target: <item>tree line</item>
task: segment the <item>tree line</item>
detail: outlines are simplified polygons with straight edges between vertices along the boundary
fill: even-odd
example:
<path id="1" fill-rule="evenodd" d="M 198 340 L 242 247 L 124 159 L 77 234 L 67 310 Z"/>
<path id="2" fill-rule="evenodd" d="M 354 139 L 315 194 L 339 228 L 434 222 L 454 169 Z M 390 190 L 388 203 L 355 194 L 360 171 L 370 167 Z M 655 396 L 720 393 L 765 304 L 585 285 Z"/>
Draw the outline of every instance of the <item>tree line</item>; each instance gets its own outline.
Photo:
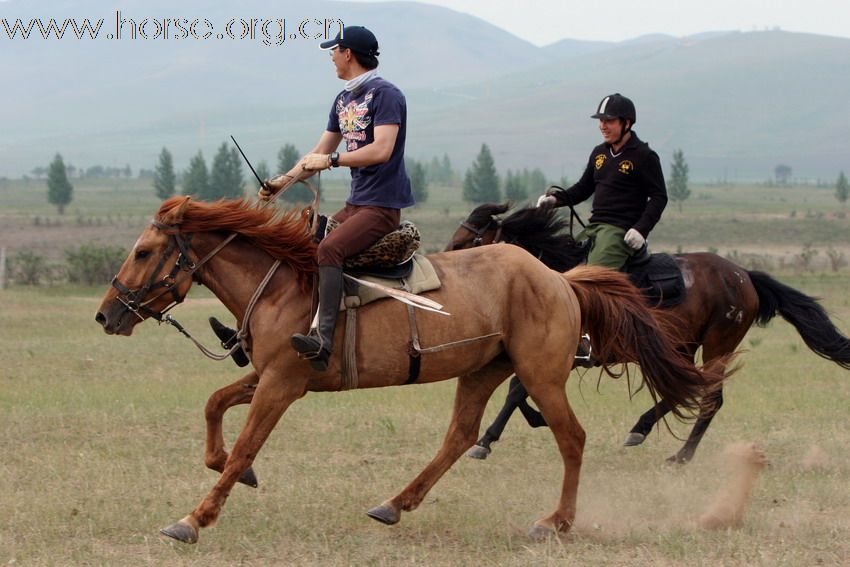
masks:
<path id="1" fill-rule="evenodd" d="M 209 168 L 201 150 L 191 159 L 188 168 L 178 176 L 175 171 L 171 152 L 166 148 L 162 149 L 151 177 L 156 196 L 164 200 L 176 194 L 179 184 L 183 194 L 207 201 L 245 196 L 245 176 L 241 157 L 236 149 L 223 142 L 217 151 Z M 498 175 L 492 153 L 485 142 L 473 163 L 465 172 L 462 184 L 463 200 L 473 203 L 498 202 L 503 198 L 516 202 L 527 201 L 544 192 L 552 184 L 539 168 L 507 171 L 503 178 Z M 441 158 L 433 157 L 429 162 L 406 158 L 406 167 L 417 203 L 424 203 L 428 200 L 428 184 L 457 185 L 459 177 L 445 153 Z M 35 168 L 32 174 L 47 175 L 48 202 L 56 206 L 60 215 L 73 198 L 73 186 L 69 179 L 75 171 L 66 166 L 61 155 L 57 153 L 47 168 Z M 681 212 L 682 205 L 691 195 L 688 185 L 689 168 L 682 149 L 675 150 L 667 183 L 668 196 Z M 301 155 L 296 146 L 286 143 L 277 154 L 277 172 L 285 172 L 294 167 Z M 312 191 L 300 184 L 293 187 L 281 196 L 282 200 L 294 203 L 310 203 L 313 198 Z M 86 170 L 86 177 L 130 176 L 130 168 L 106 168 L 94 166 Z M 842 170 L 835 184 L 835 197 L 844 208 L 850 196 L 850 183 Z M 273 176 L 267 163 L 261 160 L 255 169 L 260 179 L 268 179 Z M 555 184 L 568 187 L 567 178 L 563 177 Z"/>
<path id="2" fill-rule="evenodd" d="M 241 157 L 235 147 L 228 149 L 228 144 L 224 141 L 213 159 L 212 166 L 208 169 L 201 150 L 192 158 L 188 168 L 181 176 L 180 183 L 183 194 L 192 195 L 201 200 L 211 201 L 223 198 L 234 198 L 244 196 L 244 181 Z M 427 188 L 429 175 L 435 180 L 453 176 L 448 156 L 444 156 L 444 160 L 436 162 L 436 166 L 428 165 L 410 158 L 406 159 L 406 168 L 411 181 L 414 197 L 419 204 L 427 201 Z M 176 194 L 178 182 L 174 169 L 172 154 L 167 148 L 163 148 L 153 174 L 153 186 L 158 197 L 164 200 Z M 294 145 L 287 143 L 277 153 L 277 172 L 286 172 L 294 167 L 302 155 Z M 293 203 L 310 203 L 313 199 L 313 193 L 304 184 L 297 184 L 289 189 L 281 196 L 282 200 Z M 273 175 L 266 161 L 260 161 L 255 168 L 258 178 L 265 180 L 270 179 Z"/>

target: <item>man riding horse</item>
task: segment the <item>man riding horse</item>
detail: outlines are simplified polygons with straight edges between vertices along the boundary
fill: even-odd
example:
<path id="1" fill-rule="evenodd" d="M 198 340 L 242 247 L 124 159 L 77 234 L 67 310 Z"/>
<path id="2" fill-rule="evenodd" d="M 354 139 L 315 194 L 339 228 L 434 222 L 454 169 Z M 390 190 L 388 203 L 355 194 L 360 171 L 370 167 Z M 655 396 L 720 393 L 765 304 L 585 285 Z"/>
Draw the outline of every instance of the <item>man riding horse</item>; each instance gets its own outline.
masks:
<path id="1" fill-rule="evenodd" d="M 266 182 L 258 195 L 265 201 L 296 177 L 306 179 L 316 172 L 333 167 L 349 167 L 351 172 L 351 189 L 344 208 L 332 216 L 339 225 L 321 241 L 317 249 L 319 301 L 316 320 L 306 335 L 297 333 L 292 336 L 291 345 L 303 357 L 309 359 L 314 370 L 327 371 L 343 289 L 343 260 L 365 250 L 399 227 L 401 209 L 415 204 L 404 162 L 407 114 L 405 97 L 397 87 L 377 75 L 378 41 L 372 32 L 362 26 L 345 26 L 335 39 L 322 43 L 321 48 L 329 51 L 339 78 L 346 81 L 344 89 L 334 98 L 326 129 L 316 146 L 288 172 Z M 235 336 L 235 332 L 211 321 L 215 332 L 223 339 Z M 346 152 L 340 154 L 336 150 L 342 140 L 346 145 Z"/>
<path id="2" fill-rule="evenodd" d="M 587 263 L 621 270 L 627 260 L 644 247 L 649 234 L 659 220 L 667 202 L 666 188 L 659 157 L 632 129 L 636 121 L 636 109 L 632 101 L 618 92 L 602 99 L 591 118 L 597 119 L 604 142 L 593 149 L 584 172 L 578 182 L 568 189 L 553 187 L 538 199 L 538 206 L 573 206 L 595 195 L 589 224 L 579 236 L 579 240 L 590 239 L 591 245 Z"/>

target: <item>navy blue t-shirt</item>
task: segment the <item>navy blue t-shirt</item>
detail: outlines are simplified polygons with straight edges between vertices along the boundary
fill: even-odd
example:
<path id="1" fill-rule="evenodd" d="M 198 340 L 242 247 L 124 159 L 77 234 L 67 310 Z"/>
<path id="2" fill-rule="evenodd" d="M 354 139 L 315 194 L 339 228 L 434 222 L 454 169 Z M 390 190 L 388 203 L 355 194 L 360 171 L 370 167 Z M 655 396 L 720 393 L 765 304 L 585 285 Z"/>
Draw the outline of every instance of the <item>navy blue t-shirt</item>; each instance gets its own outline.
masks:
<path id="1" fill-rule="evenodd" d="M 406 132 L 406 102 L 403 94 L 396 86 L 377 76 L 363 85 L 356 93 L 343 91 L 336 97 L 330 112 L 327 131 L 342 133 L 347 151 L 353 151 L 373 142 L 375 126 L 396 124 L 399 128 L 390 159 L 385 163 L 364 167 L 351 168 L 351 191 L 346 202 L 353 205 L 372 206 L 401 209 L 415 204 L 411 189 L 411 184 L 404 165 L 404 151 Z"/>

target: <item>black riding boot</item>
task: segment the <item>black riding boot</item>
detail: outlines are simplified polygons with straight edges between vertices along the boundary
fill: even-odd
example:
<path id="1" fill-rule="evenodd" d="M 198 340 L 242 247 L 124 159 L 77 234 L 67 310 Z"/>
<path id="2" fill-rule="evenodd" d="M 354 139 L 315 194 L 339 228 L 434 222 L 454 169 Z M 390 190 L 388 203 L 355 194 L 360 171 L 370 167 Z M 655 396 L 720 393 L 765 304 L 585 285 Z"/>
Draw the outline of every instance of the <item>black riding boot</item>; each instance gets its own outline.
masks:
<path id="1" fill-rule="evenodd" d="M 318 328 L 311 328 L 307 335 L 299 334 L 294 334 L 291 339 L 292 347 L 302 356 L 309 359 L 312 368 L 317 371 L 322 372 L 326 371 L 333 346 L 334 333 L 343 289 L 343 273 L 342 268 L 335 266 L 319 266 L 319 283 Z"/>
<path id="2" fill-rule="evenodd" d="M 228 327 L 223 324 L 215 317 L 209 317 L 209 323 L 212 329 L 221 342 L 222 348 L 229 350 L 235 345 L 236 341 L 237 330 Z M 239 367 L 243 367 L 249 364 L 249 360 L 244 350 L 240 347 L 233 352 L 231 356 L 234 361 Z"/>

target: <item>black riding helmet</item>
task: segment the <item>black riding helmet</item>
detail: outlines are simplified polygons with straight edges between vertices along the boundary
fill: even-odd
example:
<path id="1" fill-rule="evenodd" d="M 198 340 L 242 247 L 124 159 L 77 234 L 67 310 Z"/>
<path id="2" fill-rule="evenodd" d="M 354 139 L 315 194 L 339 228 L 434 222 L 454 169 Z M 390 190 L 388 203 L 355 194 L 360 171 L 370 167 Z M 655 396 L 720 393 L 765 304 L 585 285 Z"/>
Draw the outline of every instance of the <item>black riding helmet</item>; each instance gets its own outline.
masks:
<path id="1" fill-rule="evenodd" d="M 631 125 L 634 125 L 636 121 L 636 111 L 634 103 L 628 98 L 618 93 L 604 97 L 598 106 L 595 114 L 590 117 L 594 119 L 626 119 L 630 121 Z"/>
<path id="2" fill-rule="evenodd" d="M 605 96 L 598 105 L 596 113 L 590 117 L 594 119 L 603 119 L 610 120 L 612 119 L 629 120 L 629 126 L 623 128 L 620 138 L 615 144 L 619 142 L 632 128 L 636 121 L 636 111 L 634 103 L 628 98 L 618 93 Z"/>

